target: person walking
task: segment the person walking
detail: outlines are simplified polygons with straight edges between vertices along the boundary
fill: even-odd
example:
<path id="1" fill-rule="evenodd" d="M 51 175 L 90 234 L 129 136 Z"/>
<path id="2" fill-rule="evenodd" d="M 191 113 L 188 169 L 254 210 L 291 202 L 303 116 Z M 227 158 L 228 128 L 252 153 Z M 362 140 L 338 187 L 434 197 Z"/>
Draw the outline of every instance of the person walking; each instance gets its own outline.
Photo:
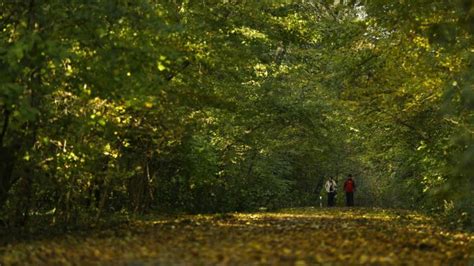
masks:
<path id="1" fill-rule="evenodd" d="M 331 176 L 327 182 L 326 182 L 325 187 L 327 194 L 328 203 L 327 201 L 328 208 L 329 207 L 335 206 L 335 200 L 337 185 L 335 181 Z"/>
<path id="2" fill-rule="evenodd" d="M 356 188 L 355 182 L 354 182 L 352 174 L 349 174 L 347 179 L 344 183 L 344 189 L 346 196 L 346 206 L 354 206 L 354 192 Z"/>

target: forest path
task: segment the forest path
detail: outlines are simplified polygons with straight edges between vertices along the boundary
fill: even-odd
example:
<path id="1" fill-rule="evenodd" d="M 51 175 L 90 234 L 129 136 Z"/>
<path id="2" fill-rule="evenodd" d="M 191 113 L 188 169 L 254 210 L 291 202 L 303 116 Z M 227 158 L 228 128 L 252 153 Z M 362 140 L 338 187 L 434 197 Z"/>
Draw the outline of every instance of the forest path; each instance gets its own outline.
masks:
<path id="1" fill-rule="evenodd" d="M 247 265 L 251 264 L 306 265 L 323 264 L 328 265 L 362 264 L 448 265 L 473 265 L 474 261 L 472 251 L 474 240 L 473 234 L 445 230 L 428 217 L 408 211 L 358 208 L 298 208 L 273 212 L 220 214 L 214 215 L 185 215 L 162 217 L 150 217 L 123 223 L 112 228 L 58 236 L 49 239 L 21 241 L 0 247 L 0 265 L 20 264 L 45 265 L 88 265 L 92 264 L 119 265 Z"/>

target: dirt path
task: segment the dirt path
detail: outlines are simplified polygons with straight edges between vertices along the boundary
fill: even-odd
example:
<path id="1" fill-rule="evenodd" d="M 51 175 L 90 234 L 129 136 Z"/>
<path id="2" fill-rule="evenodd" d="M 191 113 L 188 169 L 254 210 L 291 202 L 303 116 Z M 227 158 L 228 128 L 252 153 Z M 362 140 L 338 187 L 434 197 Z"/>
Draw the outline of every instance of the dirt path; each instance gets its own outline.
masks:
<path id="1" fill-rule="evenodd" d="M 428 218 L 412 212 L 365 209 L 323 209 L 304 208 L 269 213 L 182 216 L 137 220 L 116 227 L 86 235 L 66 235 L 52 239 L 13 243 L 0 248 L 0 265 L 18 264 L 45 265 L 87 265 L 94 264 L 117 265 L 246 265 L 250 264 L 307 265 L 385 264 L 422 265 L 474 265 L 474 258 L 472 254 L 474 235 L 444 230 Z"/>

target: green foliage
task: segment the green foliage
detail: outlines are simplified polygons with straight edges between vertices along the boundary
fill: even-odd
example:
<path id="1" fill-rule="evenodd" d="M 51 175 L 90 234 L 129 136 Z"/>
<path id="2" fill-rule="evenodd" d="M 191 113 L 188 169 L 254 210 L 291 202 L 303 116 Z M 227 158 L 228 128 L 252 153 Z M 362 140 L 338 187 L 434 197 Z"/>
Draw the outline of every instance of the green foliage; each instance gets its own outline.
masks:
<path id="1" fill-rule="evenodd" d="M 226 0 L 197 2 L 189 1 L 58 1 L 40 2 L 31 0 L 0 3 L 0 121 L 0 202 L 2 217 L 14 224 L 26 224 L 31 216 L 47 217 L 54 224 L 99 218 L 109 212 L 143 212 L 152 211 L 221 212 L 316 204 L 325 179 L 333 175 L 340 183 L 349 172 L 355 174 L 359 188 L 356 197 L 360 204 L 424 209 L 456 214 L 466 225 L 473 222 L 473 125 L 474 89 L 472 44 L 473 40 L 473 4 L 465 1 L 365 1 L 283 1 L 243 2 Z"/>

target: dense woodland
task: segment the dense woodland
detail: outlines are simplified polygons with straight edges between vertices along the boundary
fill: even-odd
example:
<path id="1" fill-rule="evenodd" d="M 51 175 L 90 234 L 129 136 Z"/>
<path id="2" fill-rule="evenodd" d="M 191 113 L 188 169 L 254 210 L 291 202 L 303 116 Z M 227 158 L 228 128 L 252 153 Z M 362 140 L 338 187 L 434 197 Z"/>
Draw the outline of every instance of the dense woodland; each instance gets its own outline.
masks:
<path id="1" fill-rule="evenodd" d="M 27 227 L 38 223 L 61 226 L 100 220 L 116 214 L 175 213 L 217 213 L 276 209 L 287 207 L 318 205 L 325 180 L 332 175 L 340 185 L 350 172 L 357 182 L 356 205 L 422 210 L 446 218 L 446 224 L 458 227 L 473 227 L 474 203 L 474 2 L 470 0 L 362 0 L 358 1 L 300 0 L 247 1 L 231 0 L 92 0 L 1 0 L 0 10 L 0 227 Z"/>

